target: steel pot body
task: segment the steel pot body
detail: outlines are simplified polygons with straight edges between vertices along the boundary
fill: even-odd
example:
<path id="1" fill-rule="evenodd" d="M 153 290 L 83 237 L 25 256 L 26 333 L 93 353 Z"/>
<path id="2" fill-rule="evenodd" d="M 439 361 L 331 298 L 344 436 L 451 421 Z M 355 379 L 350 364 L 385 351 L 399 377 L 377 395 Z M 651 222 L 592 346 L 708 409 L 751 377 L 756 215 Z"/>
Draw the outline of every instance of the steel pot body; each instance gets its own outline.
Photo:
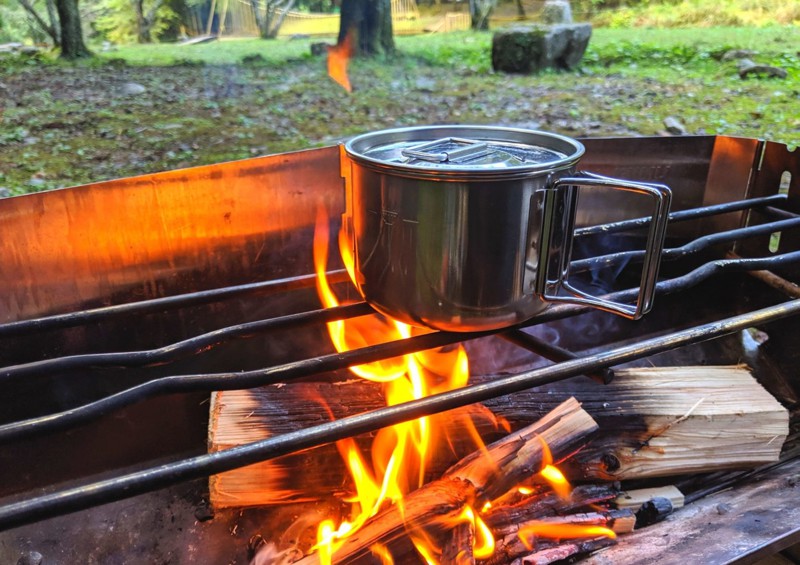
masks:
<path id="1" fill-rule="evenodd" d="M 608 179 L 573 177 L 584 146 L 575 140 L 543 132 L 471 126 L 445 126 L 392 130 L 356 137 L 342 147 L 342 171 L 346 188 L 346 209 L 342 223 L 352 246 L 355 284 L 362 295 L 378 311 L 409 324 L 453 331 L 477 331 L 510 326 L 532 318 L 554 300 L 579 301 L 636 318 L 649 309 L 649 304 L 619 305 L 581 294 L 568 286 L 567 276 L 578 186 L 620 186 Z M 669 189 L 637 184 L 635 190 L 659 195 L 654 216 L 657 231 L 648 243 L 656 271 L 663 241 L 669 202 Z M 502 145 L 503 157 L 482 153 L 496 145 Z M 532 157 L 519 147 L 542 149 Z"/>

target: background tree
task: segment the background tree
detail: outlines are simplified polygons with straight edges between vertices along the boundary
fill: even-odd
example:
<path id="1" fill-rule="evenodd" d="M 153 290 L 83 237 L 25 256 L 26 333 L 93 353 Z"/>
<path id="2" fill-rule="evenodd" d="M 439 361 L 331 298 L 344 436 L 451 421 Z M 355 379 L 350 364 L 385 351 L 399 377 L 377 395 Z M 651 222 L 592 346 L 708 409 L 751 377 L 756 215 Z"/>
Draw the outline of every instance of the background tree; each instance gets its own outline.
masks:
<path id="1" fill-rule="evenodd" d="M 259 31 L 259 34 L 262 39 L 272 39 L 276 38 L 279 31 L 288 12 L 294 7 L 296 0 L 250 0 L 253 11 Z"/>
<path id="2" fill-rule="evenodd" d="M 67 59 L 74 59 L 92 56 L 84 42 L 80 14 L 78 7 L 78 0 L 55 0 L 56 8 L 60 25 L 60 57 Z"/>
<path id="3" fill-rule="evenodd" d="M 391 0 L 342 0 L 340 15 L 340 26 L 337 44 L 342 45 L 349 34 L 353 33 L 352 42 L 353 53 L 371 55 L 384 53 L 389 54 L 394 52 L 394 46 L 391 10 Z"/>
<path id="4" fill-rule="evenodd" d="M 71 59 L 91 56 L 91 52 L 87 48 L 84 42 L 80 14 L 78 6 L 78 0 L 46 0 L 49 23 L 40 15 L 31 0 L 19 0 L 20 5 L 28 12 L 36 23 L 51 39 L 54 45 L 61 48 L 60 58 Z"/>
<path id="5" fill-rule="evenodd" d="M 185 18 L 188 11 L 184 1 L 172 0 L 100 0 L 97 5 L 99 14 L 94 21 L 94 28 L 105 38 L 116 43 L 128 43 L 133 42 L 146 43 L 165 38 L 177 39 L 180 33 L 181 13 Z"/>
<path id="6" fill-rule="evenodd" d="M 469 0 L 469 4 L 471 20 L 471 26 L 473 30 L 489 30 L 489 19 L 495 7 L 497 0 Z"/>
<path id="7" fill-rule="evenodd" d="M 46 0 L 46 5 L 48 21 L 44 20 L 30 0 L 19 0 L 20 4 L 29 15 L 38 30 L 45 33 L 56 47 L 60 47 L 60 28 L 56 10 L 54 0 Z"/>

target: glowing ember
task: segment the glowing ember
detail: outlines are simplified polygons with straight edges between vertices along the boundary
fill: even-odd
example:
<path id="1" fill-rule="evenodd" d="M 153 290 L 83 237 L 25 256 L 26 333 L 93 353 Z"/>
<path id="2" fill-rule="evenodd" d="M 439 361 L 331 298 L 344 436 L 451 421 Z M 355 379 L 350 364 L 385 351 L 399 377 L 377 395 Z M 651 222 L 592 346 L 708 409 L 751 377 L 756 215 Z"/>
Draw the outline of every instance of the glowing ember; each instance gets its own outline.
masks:
<path id="1" fill-rule="evenodd" d="M 352 87 L 347 73 L 347 69 L 349 60 L 352 55 L 352 33 L 348 33 L 345 39 L 342 43 L 328 47 L 328 54 L 327 61 L 328 73 L 331 78 L 348 92 L 352 92 Z"/>

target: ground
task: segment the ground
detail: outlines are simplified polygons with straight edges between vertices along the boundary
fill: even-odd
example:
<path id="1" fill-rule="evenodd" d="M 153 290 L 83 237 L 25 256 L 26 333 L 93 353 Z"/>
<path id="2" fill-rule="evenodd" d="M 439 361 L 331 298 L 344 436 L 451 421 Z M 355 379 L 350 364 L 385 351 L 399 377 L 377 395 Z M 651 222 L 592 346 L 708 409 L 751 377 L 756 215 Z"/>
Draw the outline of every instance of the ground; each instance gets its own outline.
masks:
<path id="1" fill-rule="evenodd" d="M 226 41 L 193 46 L 157 46 L 122 48 L 101 55 L 92 62 L 75 65 L 18 59 L 0 70 L 0 98 L 4 104 L 0 129 L 0 194 L 10 195 L 113 178 L 331 144 L 353 134 L 382 128 L 437 123 L 501 124 L 543 129 L 574 136 L 655 135 L 664 133 L 664 119 L 673 115 L 693 134 L 722 134 L 759 137 L 800 145 L 800 64 L 797 51 L 800 35 L 797 26 L 767 28 L 690 30 L 596 30 L 582 67 L 578 71 L 528 76 L 496 74 L 490 68 L 491 33 L 467 33 L 398 39 L 399 54 L 393 59 L 354 61 L 349 71 L 355 92 L 348 94 L 326 77 L 325 57 L 311 57 L 308 39 L 289 41 Z M 722 55 L 734 47 L 752 49 L 754 61 L 781 65 L 789 71 L 787 79 L 738 78 L 735 61 L 722 61 Z"/>

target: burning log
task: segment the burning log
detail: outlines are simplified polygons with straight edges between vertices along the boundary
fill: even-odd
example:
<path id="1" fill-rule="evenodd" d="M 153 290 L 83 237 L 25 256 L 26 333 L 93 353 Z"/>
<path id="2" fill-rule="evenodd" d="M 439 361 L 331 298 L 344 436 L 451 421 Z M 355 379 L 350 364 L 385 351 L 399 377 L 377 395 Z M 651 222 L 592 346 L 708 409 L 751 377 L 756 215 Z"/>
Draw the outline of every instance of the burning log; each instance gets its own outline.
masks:
<path id="1" fill-rule="evenodd" d="M 533 422 L 568 397 L 575 396 L 601 427 L 595 439 L 579 454 L 568 474 L 577 478 L 623 479 L 684 474 L 747 467 L 776 461 L 788 430 L 788 413 L 742 366 L 653 368 L 616 370 L 615 382 L 605 386 L 586 379 L 575 379 L 489 401 L 485 406 L 516 429 Z M 322 398 L 335 419 L 384 406 L 380 384 L 362 381 L 349 381 L 341 383 L 293 383 L 246 391 L 227 391 L 213 394 L 209 438 L 210 451 L 217 450 L 314 425 L 330 417 L 319 407 Z M 336 449 L 331 446 L 217 475 L 210 480 L 211 502 L 215 507 L 261 505 L 323 498 L 342 491 L 343 467 Z M 450 412 L 436 424 L 447 426 L 455 448 L 454 453 L 441 453 L 442 461 L 431 465 L 432 472 L 440 472 L 473 445 L 465 433 L 449 425 L 461 416 L 473 416 L 479 433 L 485 438 L 499 435 L 497 427 L 490 419 L 479 417 L 489 412 L 479 407 Z M 300 467 L 319 470 L 310 477 L 304 475 L 301 494 L 298 474 L 292 471 Z M 491 377 L 473 377 L 474 383 Z"/>
<path id="2" fill-rule="evenodd" d="M 448 534 L 442 551 L 441 562 L 454 565 L 472 565 L 475 561 L 473 547 L 475 538 L 474 525 L 469 522 L 462 522 L 454 527 Z"/>
<path id="3" fill-rule="evenodd" d="M 582 485 L 574 488 L 567 499 L 554 492 L 549 491 L 541 495 L 530 496 L 512 504 L 496 505 L 482 514 L 482 518 L 487 525 L 496 532 L 508 526 L 539 518 L 575 513 L 584 508 L 614 501 L 620 493 L 610 485 Z"/>
<path id="4" fill-rule="evenodd" d="M 607 547 L 616 543 L 615 539 L 607 537 L 599 537 L 594 539 L 579 541 L 574 541 L 553 547 L 542 549 L 521 557 L 520 559 L 514 561 L 512 565 L 548 565 L 555 562 L 559 562 L 563 560 L 576 555 L 587 554 L 602 548 Z"/>
<path id="5" fill-rule="evenodd" d="M 521 558 L 530 563 L 548 563 L 580 553 L 589 552 L 615 543 L 616 535 L 633 531 L 636 521 L 633 511 L 626 509 L 603 512 L 585 513 L 546 518 L 509 525 L 503 528 L 494 530 L 495 534 L 502 537 L 497 543 L 494 555 L 486 561 L 486 565 L 499 565 L 512 562 L 517 558 Z M 579 541 L 574 540 L 560 541 L 570 537 L 569 530 L 581 527 L 586 533 L 586 537 Z M 535 548 L 529 538 L 543 532 L 549 539 L 537 538 Z M 591 535 L 592 529 L 585 529 L 592 526 L 599 530 Z M 605 535 L 600 532 L 608 530 L 614 533 Z"/>
<path id="6" fill-rule="evenodd" d="M 366 557 L 375 544 L 389 544 L 406 533 L 407 529 L 423 528 L 440 534 L 459 522 L 459 518 L 469 506 L 481 504 L 500 495 L 539 471 L 548 460 L 548 447 L 553 459 L 560 460 L 570 455 L 586 441 L 597 429 L 597 425 L 575 399 L 568 399 L 537 422 L 471 454 L 452 467 L 438 480 L 431 482 L 412 492 L 404 499 L 402 511 L 394 504 L 367 521 L 355 535 L 346 539 L 335 554 L 336 562 L 353 562 Z M 297 563 L 303 564 L 319 563 L 318 555 L 312 554 Z"/>

